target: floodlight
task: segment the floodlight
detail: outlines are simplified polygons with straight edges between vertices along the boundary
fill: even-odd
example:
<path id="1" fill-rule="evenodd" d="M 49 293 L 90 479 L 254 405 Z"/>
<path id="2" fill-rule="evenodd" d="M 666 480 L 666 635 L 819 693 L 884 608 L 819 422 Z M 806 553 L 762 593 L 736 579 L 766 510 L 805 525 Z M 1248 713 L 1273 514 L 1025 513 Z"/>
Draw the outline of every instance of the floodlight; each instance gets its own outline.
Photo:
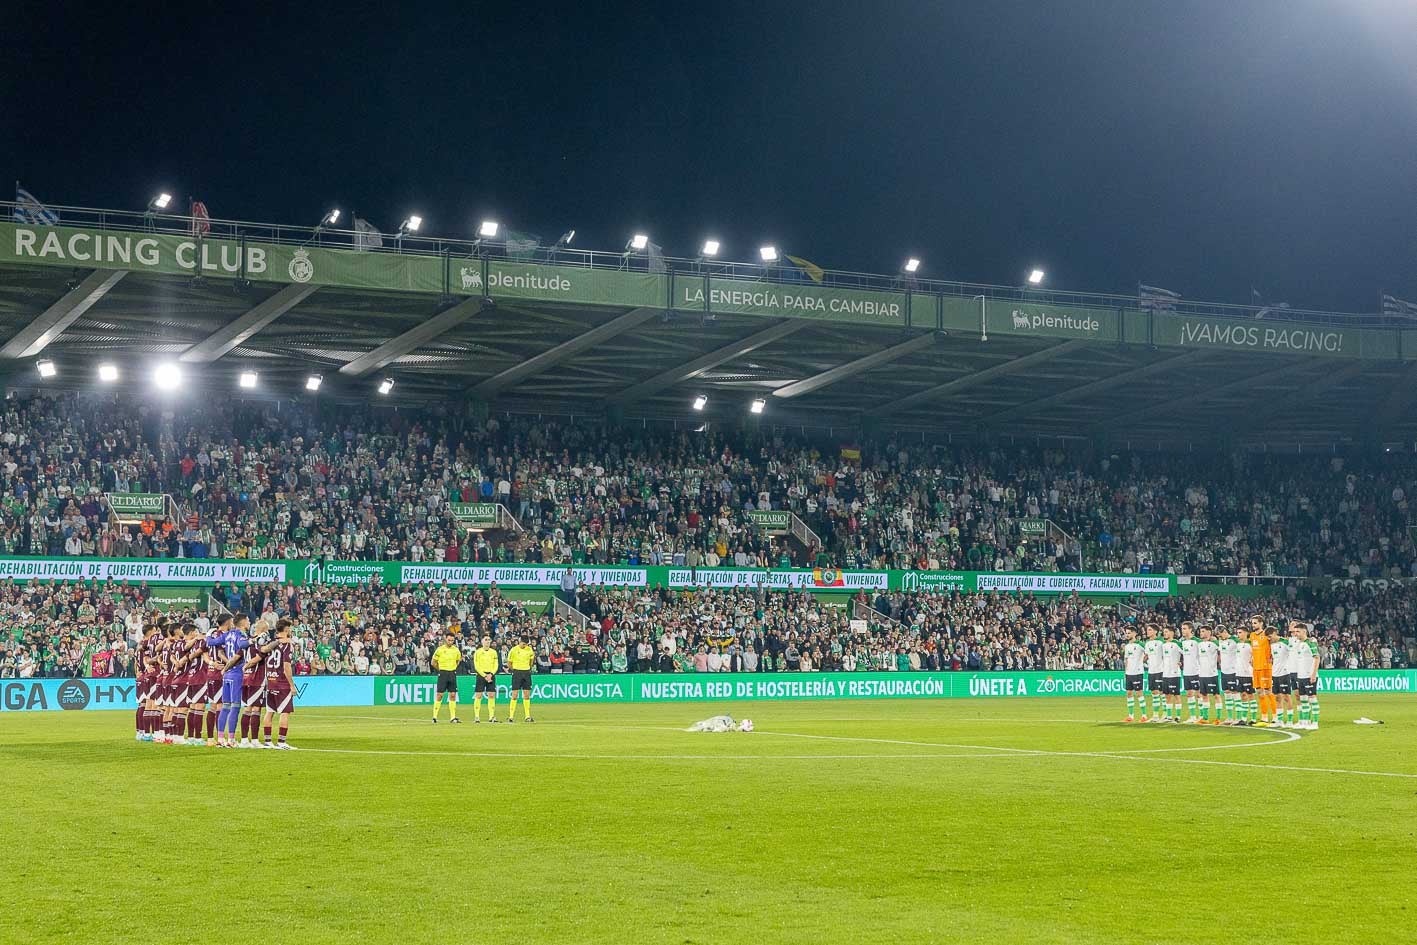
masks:
<path id="1" fill-rule="evenodd" d="M 562 234 L 562 235 L 558 240 L 556 246 L 561 247 L 568 245 L 573 241 L 576 233 L 575 229 L 571 229 Z"/>
<path id="2" fill-rule="evenodd" d="M 420 215 L 411 215 L 404 220 L 399 229 L 399 234 L 415 233 L 419 230 L 423 221 Z"/>
<path id="3" fill-rule="evenodd" d="M 719 253 L 720 247 L 720 241 L 715 239 L 707 239 L 704 243 L 701 252 L 704 257 L 714 257 Z"/>
<path id="4" fill-rule="evenodd" d="M 340 219 L 341 211 L 337 208 L 331 208 L 322 219 L 320 225 L 321 227 L 334 225 Z"/>
<path id="5" fill-rule="evenodd" d="M 391 378 L 384 378 L 378 386 L 378 393 L 382 395 L 388 395 L 394 387 L 394 380 Z"/>
<path id="6" fill-rule="evenodd" d="M 105 382 L 116 382 L 119 378 L 119 372 L 118 367 L 110 363 L 99 364 L 98 371 L 98 376 L 100 381 Z"/>
<path id="7" fill-rule="evenodd" d="M 704 395 L 697 395 L 692 404 L 693 409 L 697 411 L 702 411 L 708 402 L 708 398 Z"/>
<path id="8" fill-rule="evenodd" d="M 767 402 L 762 398 L 758 398 L 751 403 L 750 412 L 754 414 L 759 414 L 763 413 Z"/>
<path id="9" fill-rule="evenodd" d="M 1040 285 L 1046 276 L 1044 270 L 1037 268 L 1033 268 L 1028 276 L 1028 283 L 1035 286 Z"/>
<path id="10" fill-rule="evenodd" d="M 169 362 L 158 365 L 154 370 L 153 375 L 154 384 L 160 389 L 170 391 L 175 389 L 181 384 L 182 376 L 180 368 L 175 364 Z"/>
<path id="11" fill-rule="evenodd" d="M 257 387 L 258 383 L 258 373 L 254 371 L 242 371 L 239 376 L 239 386 L 244 389 L 253 389 Z"/>
<path id="12" fill-rule="evenodd" d="M 771 263 L 777 261 L 779 257 L 777 247 L 770 245 L 761 246 L 759 251 L 761 260 L 766 263 Z"/>
<path id="13" fill-rule="evenodd" d="M 305 384 L 305 390 L 313 392 L 318 391 L 322 383 L 322 375 L 311 375 L 307 377 Z"/>
<path id="14" fill-rule="evenodd" d="M 913 274 L 920 268 L 920 260 L 911 256 L 905 263 L 902 269 L 907 273 Z"/>
<path id="15" fill-rule="evenodd" d="M 494 221 L 482 221 L 479 227 L 479 236 L 485 238 L 492 238 L 496 237 L 499 229 L 499 224 Z"/>
<path id="16" fill-rule="evenodd" d="M 150 209 L 166 209 L 169 205 L 172 199 L 170 194 L 163 192 L 153 198 L 150 202 Z"/>
<path id="17" fill-rule="evenodd" d="M 637 251 L 645 250 L 649 242 L 649 237 L 645 234 L 639 233 L 634 235 L 630 241 L 630 248 Z"/>
<path id="18" fill-rule="evenodd" d="M 53 361 L 45 359 L 37 362 L 36 367 L 39 374 L 42 378 L 53 378 L 57 373 L 57 368 Z"/>

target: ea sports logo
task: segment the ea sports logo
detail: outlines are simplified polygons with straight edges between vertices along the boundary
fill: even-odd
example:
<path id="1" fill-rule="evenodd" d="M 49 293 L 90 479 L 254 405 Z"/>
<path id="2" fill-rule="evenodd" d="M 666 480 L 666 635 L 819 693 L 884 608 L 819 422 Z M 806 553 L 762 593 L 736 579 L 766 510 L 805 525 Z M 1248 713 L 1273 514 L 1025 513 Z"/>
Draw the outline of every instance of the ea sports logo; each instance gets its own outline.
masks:
<path id="1" fill-rule="evenodd" d="M 90 691 L 86 683 L 78 679 L 69 679 L 60 685 L 57 692 L 57 699 L 60 707 L 65 710 L 80 710 L 85 708 L 90 700 Z"/>
<path id="2" fill-rule="evenodd" d="M 297 249 L 288 267 L 288 274 L 295 283 L 308 283 L 314 276 L 314 267 L 307 250 L 303 249 Z"/>

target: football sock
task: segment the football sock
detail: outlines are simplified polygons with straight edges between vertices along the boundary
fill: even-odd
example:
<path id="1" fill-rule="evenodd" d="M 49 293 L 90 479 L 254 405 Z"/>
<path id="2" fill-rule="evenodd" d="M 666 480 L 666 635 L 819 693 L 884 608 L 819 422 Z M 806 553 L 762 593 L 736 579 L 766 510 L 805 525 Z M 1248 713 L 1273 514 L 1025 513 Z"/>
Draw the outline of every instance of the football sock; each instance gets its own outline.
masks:
<path id="1" fill-rule="evenodd" d="M 288 726 L 282 724 L 279 728 L 279 743 L 285 743 L 287 735 Z"/>
<path id="2" fill-rule="evenodd" d="M 530 693 L 528 692 L 523 695 L 524 718 L 531 718 L 531 700 Z"/>
<path id="3" fill-rule="evenodd" d="M 135 731 L 142 733 L 144 726 L 144 719 L 143 721 L 144 710 L 140 708 L 135 711 Z"/>
<path id="4" fill-rule="evenodd" d="M 487 704 L 489 721 L 495 719 L 495 699 L 490 692 L 487 696 Z"/>
<path id="5" fill-rule="evenodd" d="M 1307 723 L 1310 718 L 1310 703 L 1306 696 L 1301 702 L 1299 710 L 1299 718 L 1301 723 Z"/>
<path id="6" fill-rule="evenodd" d="M 473 705 L 474 707 L 474 719 L 480 721 L 481 717 L 482 705 L 483 700 L 479 697 L 475 696 Z"/>
<path id="7" fill-rule="evenodd" d="M 1129 718 L 1134 716 L 1135 702 L 1135 698 L 1129 695 L 1126 700 L 1127 708 L 1127 715 Z M 513 702 L 513 707 L 515 707 L 515 702 Z"/>
<path id="8" fill-rule="evenodd" d="M 206 736 L 210 741 L 214 736 L 216 723 L 218 712 L 210 709 L 206 713 Z"/>
<path id="9" fill-rule="evenodd" d="M 433 719 L 435 722 L 439 718 L 442 702 L 435 700 L 433 711 Z"/>
<path id="10" fill-rule="evenodd" d="M 450 699 L 448 702 L 449 713 L 450 719 L 457 719 L 457 704 L 455 700 Z"/>
<path id="11" fill-rule="evenodd" d="M 270 723 L 266 723 L 264 726 L 264 742 L 269 743 L 271 739 L 272 727 Z"/>
<path id="12" fill-rule="evenodd" d="M 1320 705 L 1319 701 L 1316 697 L 1311 699 L 1311 720 L 1316 727 L 1319 723 L 1320 713 Z"/>

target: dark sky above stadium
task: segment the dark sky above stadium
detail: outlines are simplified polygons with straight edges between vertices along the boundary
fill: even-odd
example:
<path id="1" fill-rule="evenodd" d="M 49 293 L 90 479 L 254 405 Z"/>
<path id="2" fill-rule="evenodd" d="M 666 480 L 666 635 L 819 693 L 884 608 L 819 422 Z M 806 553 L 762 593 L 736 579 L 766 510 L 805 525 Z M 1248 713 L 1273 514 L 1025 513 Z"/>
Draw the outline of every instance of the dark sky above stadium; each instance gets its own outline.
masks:
<path id="1" fill-rule="evenodd" d="M 334 203 L 391 230 L 408 211 L 421 212 L 431 234 L 467 235 L 483 215 L 550 239 L 573 226 L 584 248 L 619 248 L 632 230 L 647 230 L 668 254 L 692 255 L 703 235 L 719 235 L 730 258 L 749 258 L 763 240 L 828 267 L 892 272 L 907 253 L 920 255 L 928 276 L 1012 284 L 1035 262 L 1047 267 L 1053 287 L 1130 292 L 1139 279 L 1196 297 L 1248 303 L 1252 284 L 1270 301 L 1371 312 L 1381 289 L 1417 299 L 1417 4 L 1392 0 L 989 2 L 757 3 L 284 5 L 263 17 L 251 7 L 209 4 L 163 5 L 139 17 L 120 5 L 26 3 L 7 14 L 6 66 L 0 70 L 0 165 L 45 202 L 138 209 L 157 188 L 204 199 L 214 216 L 311 224 Z"/>

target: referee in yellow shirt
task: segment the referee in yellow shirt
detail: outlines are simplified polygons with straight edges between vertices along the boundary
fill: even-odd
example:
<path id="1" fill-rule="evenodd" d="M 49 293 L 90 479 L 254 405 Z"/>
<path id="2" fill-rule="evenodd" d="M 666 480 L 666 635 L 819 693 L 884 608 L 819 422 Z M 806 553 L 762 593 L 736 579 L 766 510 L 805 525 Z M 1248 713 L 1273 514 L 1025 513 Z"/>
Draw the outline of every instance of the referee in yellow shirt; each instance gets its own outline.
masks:
<path id="1" fill-rule="evenodd" d="M 535 722 L 531 715 L 532 666 L 535 660 L 535 652 L 523 636 L 517 636 L 515 645 L 508 651 L 508 665 L 511 672 L 511 685 L 509 715 L 508 722 L 514 722 L 515 711 L 518 693 L 522 694 L 524 709 L 524 722 Z"/>
<path id="2" fill-rule="evenodd" d="M 496 675 L 500 662 L 497 650 L 493 648 L 490 636 L 482 636 L 481 646 L 474 652 L 473 662 L 476 679 L 474 699 L 474 723 L 480 723 L 481 705 L 481 697 L 485 695 L 489 714 L 489 722 L 495 723 L 499 721 L 495 716 Z"/>
<path id="3" fill-rule="evenodd" d="M 451 723 L 460 724 L 457 714 L 457 682 L 456 671 L 462 660 L 462 653 L 455 643 L 455 636 L 451 633 L 446 633 L 443 645 L 436 649 L 432 657 L 432 664 L 437 673 L 433 715 L 432 722 L 437 725 L 442 701 L 445 694 L 449 706 Z"/>

